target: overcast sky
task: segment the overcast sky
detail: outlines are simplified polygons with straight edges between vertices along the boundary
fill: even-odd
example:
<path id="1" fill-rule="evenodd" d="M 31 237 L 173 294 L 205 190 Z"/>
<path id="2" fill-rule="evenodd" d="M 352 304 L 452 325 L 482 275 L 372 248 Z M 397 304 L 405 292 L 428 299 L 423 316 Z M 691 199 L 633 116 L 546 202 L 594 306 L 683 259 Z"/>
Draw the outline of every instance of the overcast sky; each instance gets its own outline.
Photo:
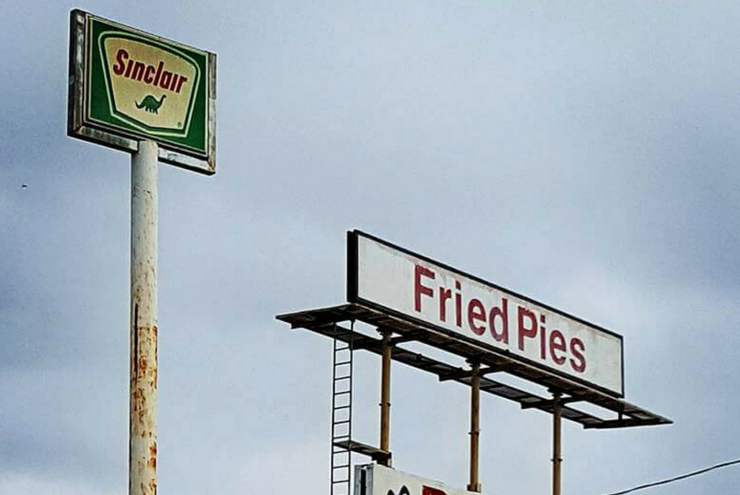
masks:
<path id="1" fill-rule="evenodd" d="M 0 93 L 0 495 L 125 495 L 128 455 L 129 156 L 66 137 L 68 10 L 76 7 L 218 53 L 218 173 L 210 178 L 162 164 L 160 171 L 159 360 L 159 489 L 161 494 L 328 494 L 331 341 L 275 321 L 275 314 L 344 303 L 346 231 L 356 227 L 602 325 L 625 336 L 626 399 L 676 421 L 672 426 L 602 432 L 564 424 L 564 494 L 599 495 L 739 457 L 740 253 L 740 4 L 730 1 L 661 2 L 407 1 L 57 2 L 27 1 L 4 4 L 0 34 L 3 55 Z M 468 389 L 394 364 L 392 438 L 395 468 L 462 487 L 467 481 Z M 549 493 L 551 416 L 490 396 L 482 397 L 481 478 L 486 495 Z M 357 353 L 357 440 L 377 443 L 378 358 Z M 740 487 L 740 468 L 731 468 L 643 493 L 727 495 Z"/>

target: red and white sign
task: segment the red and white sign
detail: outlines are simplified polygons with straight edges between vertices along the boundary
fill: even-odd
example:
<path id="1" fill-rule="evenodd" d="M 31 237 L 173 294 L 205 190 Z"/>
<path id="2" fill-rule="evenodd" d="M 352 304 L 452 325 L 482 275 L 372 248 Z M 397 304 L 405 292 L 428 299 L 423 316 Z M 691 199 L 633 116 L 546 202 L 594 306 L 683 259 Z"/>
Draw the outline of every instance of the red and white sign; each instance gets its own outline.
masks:
<path id="1" fill-rule="evenodd" d="M 623 397 L 623 349 L 621 336 L 505 289 L 360 232 L 349 232 L 348 300 L 381 309 L 488 347 L 511 358 L 572 378 Z"/>
<path id="2" fill-rule="evenodd" d="M 439 482 L 425 479 L 376 464 L 355 466 L 355 495 L 481 495 L 476 493 L 449 487 Z"/>

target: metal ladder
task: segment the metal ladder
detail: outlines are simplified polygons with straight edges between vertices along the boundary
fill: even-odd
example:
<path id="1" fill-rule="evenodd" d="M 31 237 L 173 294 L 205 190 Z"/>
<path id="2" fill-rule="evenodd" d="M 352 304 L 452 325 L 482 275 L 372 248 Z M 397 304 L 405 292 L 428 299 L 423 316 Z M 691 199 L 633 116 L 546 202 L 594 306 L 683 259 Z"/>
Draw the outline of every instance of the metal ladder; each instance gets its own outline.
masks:
<path id="1" fill-rule="evenodd" d="M 334 323 L 333 358 L 332 406 L 330 491 L 330 495 L 350 495 L 351 491 L 352 423 L 352 389 L 354 321 L 352 321 L 348 344 L 338 339 L 339 327 Z"/>

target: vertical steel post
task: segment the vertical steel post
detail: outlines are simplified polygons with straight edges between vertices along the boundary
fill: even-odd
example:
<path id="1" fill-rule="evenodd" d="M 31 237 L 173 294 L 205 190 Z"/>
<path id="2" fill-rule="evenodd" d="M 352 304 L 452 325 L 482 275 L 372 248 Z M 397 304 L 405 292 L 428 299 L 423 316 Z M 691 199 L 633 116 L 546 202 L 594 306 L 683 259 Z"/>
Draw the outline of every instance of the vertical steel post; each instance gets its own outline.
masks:
<path id="1" fill-rule="evenodd" d="M 158 144 L 148 141 L 141 141 L 137 152 L 132 155 L 131 217 L 130 349 L 129 495 L 155 495 L 157 491 L 156 471 L 157 451 L 157 312 L 157 296 L 158 164 Z"/>
<path id="2" fill-rule="evenodd" d="M 390 399 L 391 375 L 391 359 L 392 347 L 390 342 L 392 331 L 383 329 L 382 332 L 382 358 L 381 381 L 381 401 L 380 405 L 381 409 L 380 426 L 380 450 L 390 453 L 390 408 L 391 404 Z M 389 456 L 386 460 L 381 463 L 387 466 L 391 467 L 391 460 Z"/>
<path id="3" fill-rule="evenodd" d="M 472 370 L 471 397 L 471 419 L 470 442 L 470 482 L 467 488 L 470 491 L 480 493 L 482 488 L 479 479 L 479 447 L 480 425 L 480 377 L 479 373 L 480 367 L 478 363 L 472 363 Z"/>
<path id="4" fill-rule="evenodd" d="M 552 490 L 554 495 L 561 495 L 561 465 L 562 461 L 561 452 L 561 414 L 562 410 L 561 395 L 560 391 L 555 391 L 553 395 L 553 475 L 552 479 L 553 485 Z"/>

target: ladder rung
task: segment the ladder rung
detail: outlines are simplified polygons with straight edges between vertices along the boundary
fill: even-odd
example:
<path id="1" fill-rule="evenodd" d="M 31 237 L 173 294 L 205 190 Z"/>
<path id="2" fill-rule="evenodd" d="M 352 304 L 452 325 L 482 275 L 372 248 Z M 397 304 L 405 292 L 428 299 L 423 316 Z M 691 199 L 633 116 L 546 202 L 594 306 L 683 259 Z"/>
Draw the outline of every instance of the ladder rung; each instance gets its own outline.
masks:
<path id="1" fill-rule="evenodd" d="M 346 442 L 352 446 L 351 431 L 344 434 L 337 434 L 346 430 L 351 430 L 352 381 L 353 348 L 352 341 L 348 344 L 339 340 L 335 334 L 334 343 L 334 374 L 333 378 L 334 388 L 332 403 L 332 442 L 331 491 L 332 495 L 350 495 L 351 471 L 351 463 L 352 453 L 350 449 L 335 446 L 336 442 Z M 336 421 L 337 412 L 349 410 L 350 418 L 345 420 Z M 347 381 L 350 390 L 336 391 L 337 383 Z M 348 396 L 348 400 L 343 400 L 339 403 L 348 402 L 337 407 L 338 397 Z M 346 478 L 334 479 L 335 475 L 346 475 Z M 337 376 L 341 371 L 350 373 L 345 376 Z M 350 366 L 347 368 L 340 371 L 339 366 Z M 337 462 L 345 462 L 347 464 L 333 465 Z M 348 355 L 338 355 L 343 352 L 348 352 Z M 347 489 L 342 488 L 346 483 Z M 336 456 L 346 456 L 341 458 Z"/>

